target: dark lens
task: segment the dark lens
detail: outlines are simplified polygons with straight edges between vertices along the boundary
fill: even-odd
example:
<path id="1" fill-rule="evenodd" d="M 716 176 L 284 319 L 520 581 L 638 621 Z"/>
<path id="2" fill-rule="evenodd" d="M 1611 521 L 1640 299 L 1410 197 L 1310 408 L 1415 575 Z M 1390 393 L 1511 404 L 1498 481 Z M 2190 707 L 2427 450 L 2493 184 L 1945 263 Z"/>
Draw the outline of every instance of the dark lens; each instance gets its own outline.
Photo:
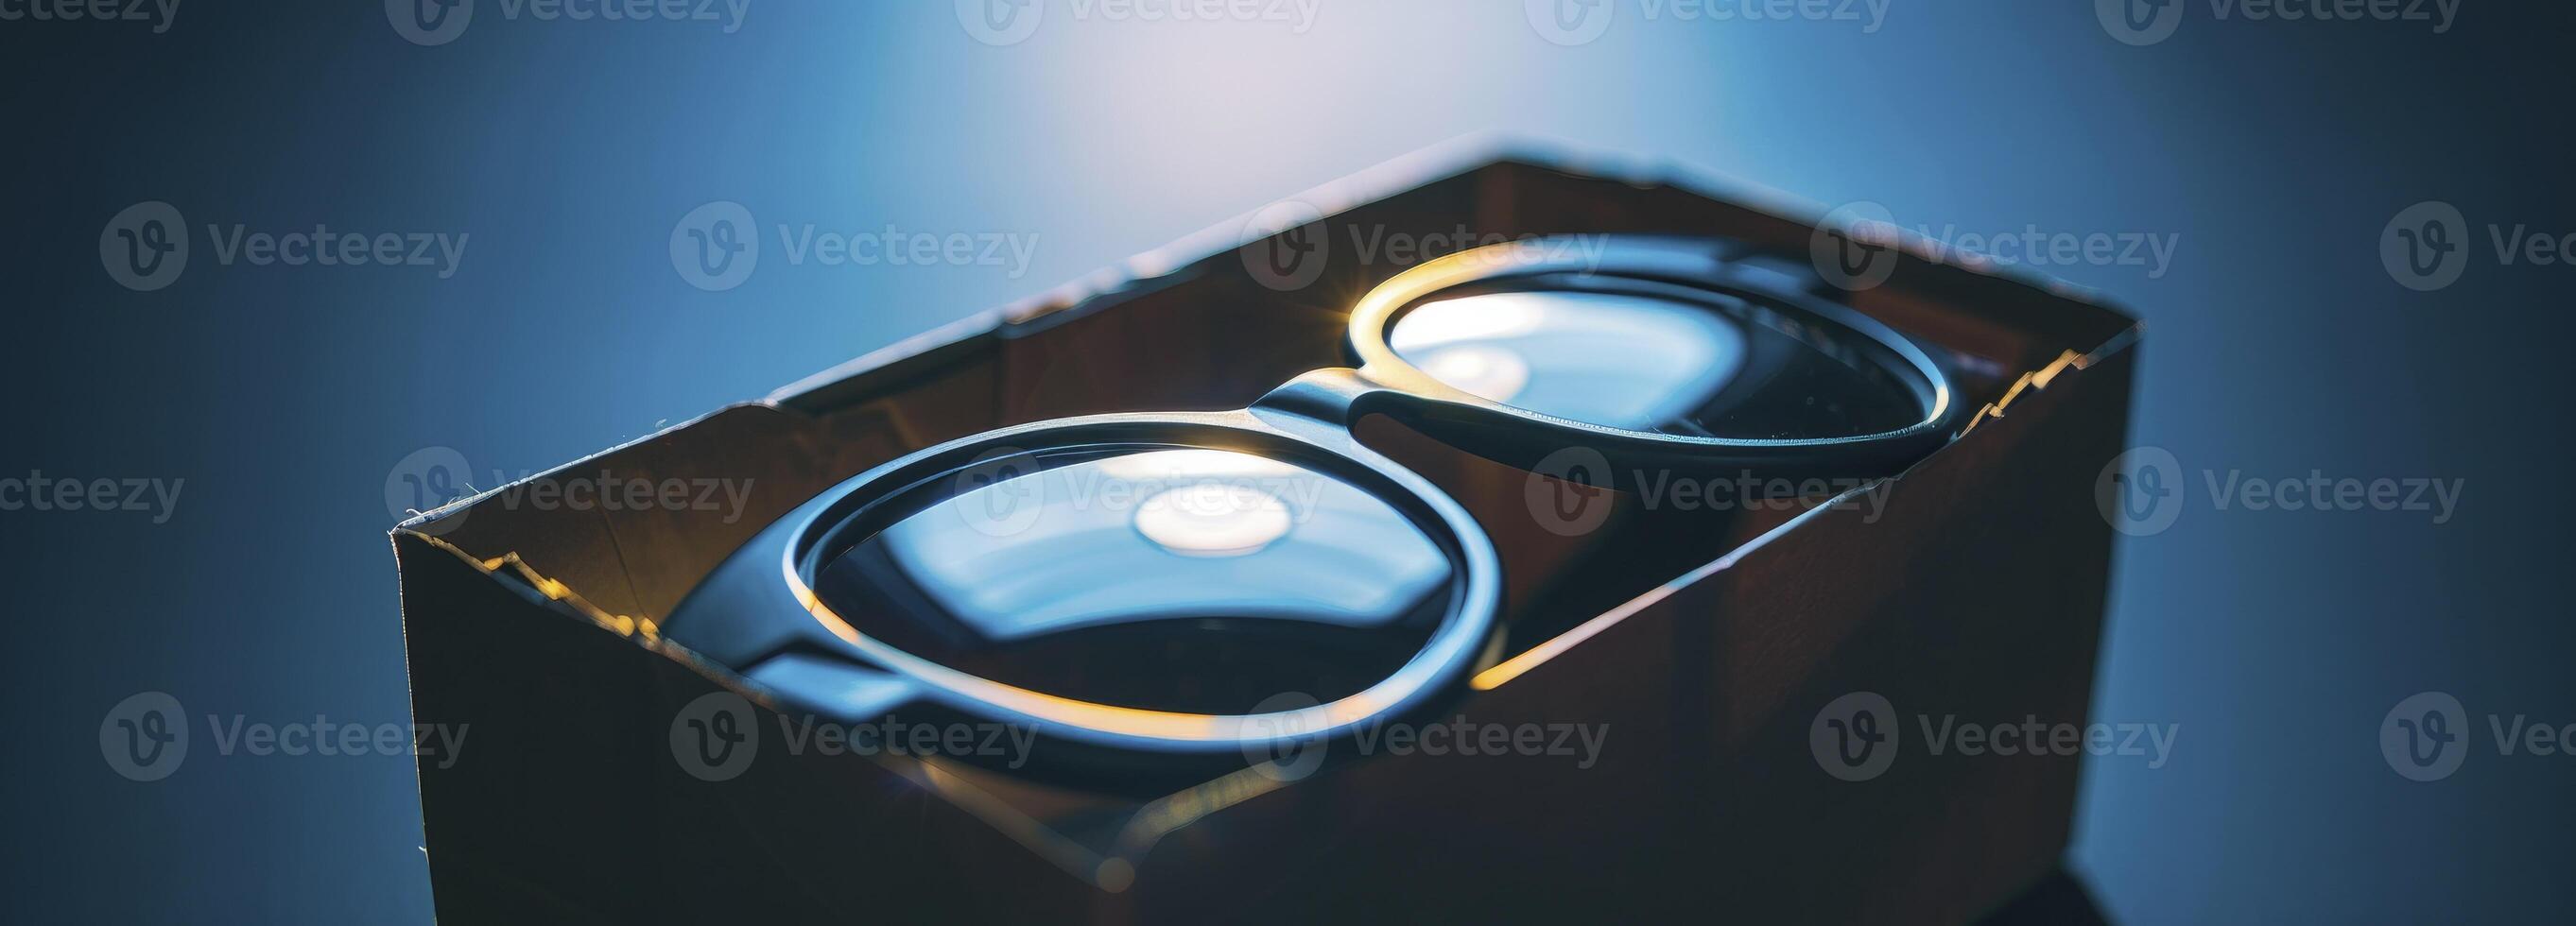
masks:
<path id="1" fill-rule="evenodd" d="M 1707 289 L 1608 277 L 1574 276 L 1437 297 L 1401 315 L 1386 334 L 1398 357 L 1460 391 L 1541 414 L 1602 426 L 1681 435 L 1749 439 L 1815 439 L 1877 434 L 1912 426 L 1927 414 L 1918 390 L 1876 355 L 1884 350 L 1787 307 Z"/>
<path id="2" fill-rule="evenodd" d="M 1326 702 L 1360 692 L 1391 675 L 1418 652 L 1451 608 L 1456 572 L 1449 552 L 1396 507 L 1341 479 L 1284 461 L 1224 450 L 1125 445 L 1008 457 L 971 467 L 874 506 L 875 530 L 822 564 L 815 590 L 854 629 L 918 656 L 995 681 L 1055 696 L 1124 707 L 1206 714 L 1245 714 L 1273 696 L 1294 692 Z"/>

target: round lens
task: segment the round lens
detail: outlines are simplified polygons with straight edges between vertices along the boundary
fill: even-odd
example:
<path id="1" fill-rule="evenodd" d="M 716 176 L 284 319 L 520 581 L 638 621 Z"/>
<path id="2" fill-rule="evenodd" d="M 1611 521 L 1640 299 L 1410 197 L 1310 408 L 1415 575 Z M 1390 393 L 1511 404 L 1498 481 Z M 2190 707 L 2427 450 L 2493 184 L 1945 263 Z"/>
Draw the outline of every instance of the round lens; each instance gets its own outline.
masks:
<path id="1" fill-rule="evenodd" d="M 1294 693 L 1332 702 L 1387 679 L 1422 649 L 1452 607 L 1458 573 L 1448 550 L 1392 504 L 1340 478 L 1290 462 L 1229 450 L 1120 444 L 1001 457 L 938 478 L 876 506 L 873 531 L 820 564 L 815 592 L 858 631 L 923 658 L 991 680 L 1053 696 L 1123 707 L 1200 714 L 1246 714 L 1273 696 Z"/>
<path id="2" fill-rule="evenodd" d="M 1561 286 L 1472 292 L 1425 301 L 1399 316 L 1386 334 L 1389 348 L 1426 374 L 1463 392 L 1544 415 L 1607 427 L 1681 435 L 1743 439 L 1816 439 L 1884 433 L 1914 425 L 1926 415 L 1917 391 L 1856 341 L 1777 308 L 1715 291 L 1597 277 L 1577 277 Z"/>

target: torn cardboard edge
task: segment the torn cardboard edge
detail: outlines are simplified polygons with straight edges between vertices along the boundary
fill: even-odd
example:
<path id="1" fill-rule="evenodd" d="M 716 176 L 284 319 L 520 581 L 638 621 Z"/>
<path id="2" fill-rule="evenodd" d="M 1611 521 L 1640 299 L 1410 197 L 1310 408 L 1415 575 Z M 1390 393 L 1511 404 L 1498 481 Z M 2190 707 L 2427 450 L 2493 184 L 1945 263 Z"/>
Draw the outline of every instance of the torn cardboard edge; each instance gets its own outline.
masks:
<path id="1" fill-rule="evenodd" d="M 459 559 L 550 610 L 625 638 L 776 711 L 785 709 L 762 688 L 660 636 L 652 617 L 603 606 L 529 562 L 515 546 L 486 557 L 423 528 L 523 485 L 595 467 L 711 420 L 756 409 L 809 419 L 860 406 L 902 382 L 940 374 L 951 358 L 995 349 L 999 340 L 1112 308 L 1129 295 L 1179 278 L 1242 247 L 1249 213 L 1028 299 L 959 319 L 799 380 L 758 401 L 731 405 L 504 486 L 488 489 L 408 518 L 394 529 Z M 872 755 L 877 764 L 940 795 L 1069 873 L 1111 893 L 1124 889 L 1143 857 L 1165 836 L 1200 818 L 1279 787 L 1275 780 L 1247 778 L 1248 769 L 1145 802 L 1103 838 L 1079 840 L 976 783 L 994 773 L 933 759 Z M 1824 215 L 1820 204 L 1664 162 L 1585 155 L 1528 140 L 1471 137 L 1435 147 L 1293 197 L 1331 216 L 1395 195 L 1487 168 L 1536 169 L 1645 188 L 1671 187 L 1805 229 L 1813 226 L 1790 215 Z M 1715 559 L 1494 665 L 1472 679 L 1471 690 L 1484 693 L 1501 687 L 1672 594 L 1746 560 L 1777 539 L 1834 512 L 1829 503 L 1811 509 Z M 2024 370 L 1996 399 L 1983 403 L 1957 435 L 1960 441 L 2031 393 L 2122 352 L 2135 343 L 2143 328 L 2131 322 L 2086 351 L 2068 347 L 2040 368 Z M 1920 242 L 1907 242 L 1904 252 L 1927 264 L 2090 305 L 2110 319 L 2120 316 L 2084 291 L 2007 266 L 1946 262 Z M 631 597 L 638 595 L 634 567 L 621 561 Z M 908 442 L 925 442 L 900 422 L 888 421 Z M 608 522 L 600 528 L 615 549 L 617 526 Z"/>
<path id="2" fill-rule="evenodd" d="M 977 780 L 993 773 L 943 759 L 870 752 L 859 756 L 938 795 L 1067 872 L 1113 894 L 1131 884 L 1137 864 L 1164 837 L 1198 819 L 1287 783 L 1249 768 L 1146 801 L 1120 825 L 1095 842 L 1079 840 L 979 785 Z M 652 619 L 609 612 L 558 581 L 544 576 L 514 553 L 481 559 L 441 538 L 397 528 L 397 539 L 411 539 L 481 572 L 543 609 L 617 635 L 645 650 L 680 663 L 719 685 L 783 716 L 795 709 L 760 685 L 660 635 Z"/>
<path id="3" fill-rule="evenodd" d="M 1534 134 L 1476 133 L 1460 136 L 1276 201 L 1306 204 L 1329 217 L 1489 167 L 1517 166 L 1648 188 L 1663 187 L 1734 205 L 1801 229 L 1814 229 L 1831 211 L 1819 201 L 1676 160 L 1615 153 Z M 1237 215 L 1166 244 L 998 308 L 980 311 L 790 383 L 764 398 L 764 403 L 815 410 L 838 407 L 840 398 L 874 392 L 876 387 L 902 379 L 906 370 L 986 335 L 1009 338 L 1015 331 L 1104 310 L 1116 304 L 1112 298 L 1221 258 L 1258 239 L 1247 234 L 1262 212 L 1258 209 Z M 2013 265 L 1982 259 L 1898 228 L 1898 249 L 1927 264 L 1981 276 L 2109 310 L 2096 291 Z M 2087 357 L 2107 356 L 2135 331 L 2120 334 L 2086 352 Z"/>

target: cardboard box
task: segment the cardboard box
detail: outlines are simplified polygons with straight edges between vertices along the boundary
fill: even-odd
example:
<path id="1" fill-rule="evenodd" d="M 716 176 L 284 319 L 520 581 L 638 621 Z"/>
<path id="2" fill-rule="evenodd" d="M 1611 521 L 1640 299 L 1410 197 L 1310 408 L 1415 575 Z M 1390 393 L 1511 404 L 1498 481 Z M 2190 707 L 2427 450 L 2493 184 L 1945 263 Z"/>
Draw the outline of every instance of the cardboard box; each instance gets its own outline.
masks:
<path id="1" fill-rule="evenodd" d="M 1873 692 L 1916 713 L 2084 722 L 2104 605 L 2113 533 L 2096 509 L 2096 476 L 2123 444 L 2134 355 L 2134 322 L 2077 292 L 1910 249 L 1884 285 L 1836 296 L 1957 356 L 1975 416 L 1963 435 L 1882 488 L 1883 509 L 1810 500 L 1778 513 L 1636 516 L 1577 543 L 1506 523 L 1528 474 L 1442 449 L 1396 423 L 1366 423 L 1363 439 L 1425 473 L 1492 527 L 1522 613 L 1505 651 L 1445 712 L 1492 724 L 1592 724 L 1608 734 L 1589 768 L 1556 756 L 1368 755 L 1291 782 L 1246 771 L 1161 794 L 1102 793 L 941 759 L 767 750 L 728 782 L 688 775 L 673 754 L 674 713 L 706 693 L 731 690 L 751 699 L 768 731 L 797 708 L 661 636 L 657 620 L 754 531 L 836 482 L 929 444 L 1005 425 L 1096 412 L 1239 408 L 1305 370 L 1345 364 L 1343 315 L 1364 291 L 1406 266 L 1370 249 L 1371 233 L 1488 240 L 1546 234 L 1660 232 L 1736 237 L 1794 264 L 1808 254 L 1818 210 L 1644 166 L 1544 151 L 1488 147 L 1421 154 L 1297 198 L 1322 218 L 1323 270 L 1301 287 L 1266 286 L 1235 221 L 1040 297 L 944 327 L 788 387 L 516 485 L 442 507 L 394 529 L 416 719 L 472 725 L 472 752 L 420 770 L 433 891 L 443 921 L 664 922 L 965 918 L 1095 922 L 1685 915 L 1804 920 L 1967 922 L 2051 876 L 2068 838 L 2080 759 L 1906 756 L 1864 782 L 1829 776 L 1809 747 L 1819 709 L 1845 693 Z M 657 485 L 721 479 L 746 492 L 747 509 L 564 504 L 601 475 Z"/>

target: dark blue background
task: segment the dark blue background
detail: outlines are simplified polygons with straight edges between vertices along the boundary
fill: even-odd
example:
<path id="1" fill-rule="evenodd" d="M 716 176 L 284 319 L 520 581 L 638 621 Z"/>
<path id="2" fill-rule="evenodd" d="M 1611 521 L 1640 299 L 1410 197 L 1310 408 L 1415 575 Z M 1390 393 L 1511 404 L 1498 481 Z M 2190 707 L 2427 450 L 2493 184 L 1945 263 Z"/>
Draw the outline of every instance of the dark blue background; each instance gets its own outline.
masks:
<path id="1" fill-rule="evenodd" d="M 0 293 L 0 472 L 186 479 L 174 516 L 0 511 L 10 635 L 7 895 L 34 919 L 426 922 L 432 916 L 409 759 L 219 756 L 203 743 L 173 778 L 142 784 L 112 774 L 95 745 L 100 717 L 135 691 L 169 691 L 193 713 L 400 723 L 409 719 L 384 480 L 414 450 L 451 446 L 483 474 L 537 471 L 770 389 L 900 337 L 1030 293 L 1418 147 L 1482 129 L 1532 132 L 1728 174 L 1827 204 L 1873 199 L 1911 227 L 2179 235 L 2172 267 L 2043 267 L 2113 295 L 2149 321 L 2133 438 L 2176 454 L 2194 493 L 2171 531 L 2122 543 L 2096 719 L 2180 724 L 2172 762 L 2095 761 L 2081 810 L 2075 866 L 2118 920 L 2499 920 L 2566 914 L 2572 757 L 2474 755 L 2452 779 L 2421 785 L 2392 774 L 2375 745 L 2381 715 L 2409 693 L 2448 690 L 2471 709 L 2571 723 L 2561 428 L 2570 416 L 2567 297 L 2576 266 L 2500 266 L 2484 246 L 2489 223 L 2576 232 L 2565 180 L 2566 22 L 2554 4 L 2465 3 L 2456 24 L 2223 20 L 2194 0 L 2172 39 L 2146 48 L 2113 42 L 2088 3 L 1890 3 L 1883 22 L 1686 22 L 1620 0 L 1606 35 L 1573 48 L 1545 42 L 1516 3 L 1321 3 L 1309 30 L 1278 22 L 1122 22 L 1080 17 L 1058 0 L 1026 42 L 980 44 L 946 4 L 752 3 L 738 33 L 707 23 L 511 20 L 490 0 L 453 44 L 406 43 L 377 4 L 190 3 L 162 35 L 135 23 L 0 22 L 10 160 Z M 96 255 L 101 226 L 139 200 L 170 201 L 195 225 L 469 233 L 453 279 L 415 268 L 219 266 L 202 234 L 178 283 L 146 294 L 115 286 Z M 790 266 L 771 240 L 747 285 L 710 294 L 684 284 L 664 248 L 681 214 L 724 198 L 776 223 L 1036 236 L 1029 268 Z M 2216 511 L 2197 474 L 2462 478 L 2463 507 L 2447 525 L 2413 512 Z M 2398 287 L 2376 256 L 2389 217 L 2427 198 L 2459 206 L 2478 250 L 2458 284 L 2427 294 Z"/>

